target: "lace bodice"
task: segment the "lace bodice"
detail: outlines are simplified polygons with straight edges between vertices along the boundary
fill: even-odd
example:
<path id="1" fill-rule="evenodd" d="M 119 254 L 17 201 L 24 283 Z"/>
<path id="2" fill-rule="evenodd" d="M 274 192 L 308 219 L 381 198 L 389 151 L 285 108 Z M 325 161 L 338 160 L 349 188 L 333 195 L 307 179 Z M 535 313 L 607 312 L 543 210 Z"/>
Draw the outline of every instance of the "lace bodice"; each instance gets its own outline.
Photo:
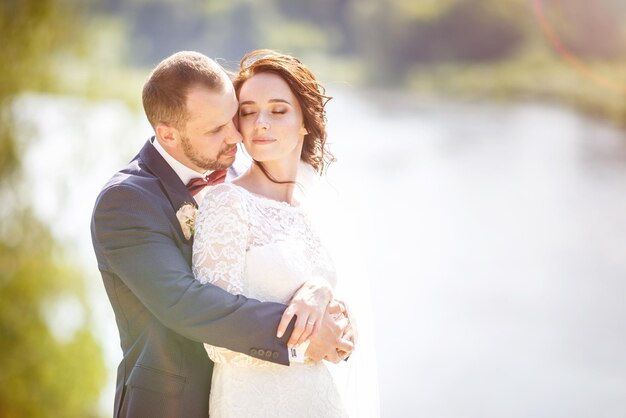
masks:
<path id="1" fill-rule="evenodd" d="M 334 285 L 336 278 L 332 262 L 313 230 L 304 209 L 253 194 L 241 187 L 228 182 L 210 188 L 201 204 L 196 220 L 193 254 L 193 269 L 196 279 L 203 283 L 212 283 L 234 294 L 241 294 L 263 301 L 287 303 L 295 291 L 306 281 L 315 276 L 324 278 Z M 216 362 L 233 362 L 263 367 L 267 362 L 222 348 L 205 345 L 212 360 Z"/>
<path id="2" fill-rule="evenodd" d="M 212 283 L 236 294 L 241 294 L 264 301 L 287 303 L 295 291 L 306 281 L 315 275 L 320 276 L 335 284 L 335 272 L 329 256 L 322 246 L 303 209 L 255 195 L 234 184 L 223 184 L 209 189 L 201 204 L 196 220 L 193 253 L 193 268 L 196 278 L 203 283 Z M 214 418 L 257 417 L 346 417 L 345 409 L 332 376 L 324 363 L 293 364 L 288 367 L 265 361 L 226 349 L 205 344 L 208 355 L 215 362 L 210 397 L 210 416 Z"/>

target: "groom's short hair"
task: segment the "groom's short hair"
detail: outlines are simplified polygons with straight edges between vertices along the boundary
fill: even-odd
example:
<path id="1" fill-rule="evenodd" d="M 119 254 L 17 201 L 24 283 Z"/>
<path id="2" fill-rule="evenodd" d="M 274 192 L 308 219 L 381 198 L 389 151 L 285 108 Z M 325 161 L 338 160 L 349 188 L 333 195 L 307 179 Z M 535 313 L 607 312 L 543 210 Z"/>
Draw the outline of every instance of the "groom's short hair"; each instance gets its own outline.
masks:
<path id="1" fill-rule="evenodd" d="M 224 87 L 224 80 L 228 78 L 223 70 L 217 63 L 201 53 L 190 51 L 181 51 L 170 56 L 159 63 L 152 71 L 143 87 L 142 100 L 145 113 L 152 127 L 156 128 L 157 124 L 164 123 L 182 129 L 188 118 L 186 105 L 187 93 L 192 86 L 201 85 L 215 91 L 221 91 Z"/>

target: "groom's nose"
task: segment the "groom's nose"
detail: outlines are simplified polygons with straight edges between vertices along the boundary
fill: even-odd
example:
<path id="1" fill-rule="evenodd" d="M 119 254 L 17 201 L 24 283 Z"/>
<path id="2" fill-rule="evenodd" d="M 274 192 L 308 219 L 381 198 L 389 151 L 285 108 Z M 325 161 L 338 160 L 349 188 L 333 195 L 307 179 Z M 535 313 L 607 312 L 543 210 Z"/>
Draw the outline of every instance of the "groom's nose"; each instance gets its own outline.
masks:
<path id="1" fill-rule="evenodd" d="M 227 128 L 228 130 L 225 142 L 229 144 L 234 144 L 241 143 L 242 141 L 242 137 L 240 133 L 235 125 L 233 121 L 232 120 Z"/>

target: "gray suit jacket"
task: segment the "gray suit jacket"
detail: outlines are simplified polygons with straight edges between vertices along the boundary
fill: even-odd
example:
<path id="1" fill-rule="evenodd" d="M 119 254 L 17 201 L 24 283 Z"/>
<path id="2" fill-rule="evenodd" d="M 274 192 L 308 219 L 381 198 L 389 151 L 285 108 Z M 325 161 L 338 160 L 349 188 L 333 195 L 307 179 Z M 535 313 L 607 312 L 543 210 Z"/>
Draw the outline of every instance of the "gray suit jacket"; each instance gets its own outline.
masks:
<path id="1" fill-rule="evenodd" d="M 203 347 L 204 342 L 254 356 L 285 365 L 289 365 L 286 342 L 294 323 L 282 339 L 276 339 L 275 333 L 285 306 L 274 303 L 263 303 L 238 295 L 233 295 L 213 285 L 203 285 L 194 279 L 191 269 L 192 242 L 185 239 L 175 213 L 183 204 L 195 201 L 174 171 L 149 141 L 126 168 L 116 174 L 103 189 L 96 201 L 91 227 L 93 244 L 102 278 L 114 312 L 119 331 L 123 358 L 118 368 L 114 417 L 184 418 L 207 417 L 212 365 Z"/>

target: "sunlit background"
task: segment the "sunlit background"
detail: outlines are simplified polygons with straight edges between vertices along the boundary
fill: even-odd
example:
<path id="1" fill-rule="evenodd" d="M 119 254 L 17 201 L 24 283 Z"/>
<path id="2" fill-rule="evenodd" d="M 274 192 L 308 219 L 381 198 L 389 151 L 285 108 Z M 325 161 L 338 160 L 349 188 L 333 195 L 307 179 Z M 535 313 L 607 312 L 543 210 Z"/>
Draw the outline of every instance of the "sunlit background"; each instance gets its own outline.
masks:
<path id="1" fill-rule="evenodd" d="M 121 353 L 113 315 L 96 267 L 89 232 L 91 209 L 101 186 L 137 152 L 151 133 L 140 106 L 141 87 L 150 69 L 165 56 L 182 49 L 201 51 L 234 71 L 242 54 L 262 46 L 298 56 L 318 75 L 334 99 L 328 104 L 329 137 L 338 162 L 331 167 L 323 185 L 325 200 L 317 202 L 319 226 L 343 276 L 362 283 L 363 294 L 370 294 L 375 337 L 365 340 L 377 366 L 381 416 L 442 418 L 557 417 L 626 417 L 626 73 L 626 2 L 619 0 L 91 0 L 4 0 L 0 1 L 0 417 L 104 417 L 112 415 L 114 375 Z"/>

